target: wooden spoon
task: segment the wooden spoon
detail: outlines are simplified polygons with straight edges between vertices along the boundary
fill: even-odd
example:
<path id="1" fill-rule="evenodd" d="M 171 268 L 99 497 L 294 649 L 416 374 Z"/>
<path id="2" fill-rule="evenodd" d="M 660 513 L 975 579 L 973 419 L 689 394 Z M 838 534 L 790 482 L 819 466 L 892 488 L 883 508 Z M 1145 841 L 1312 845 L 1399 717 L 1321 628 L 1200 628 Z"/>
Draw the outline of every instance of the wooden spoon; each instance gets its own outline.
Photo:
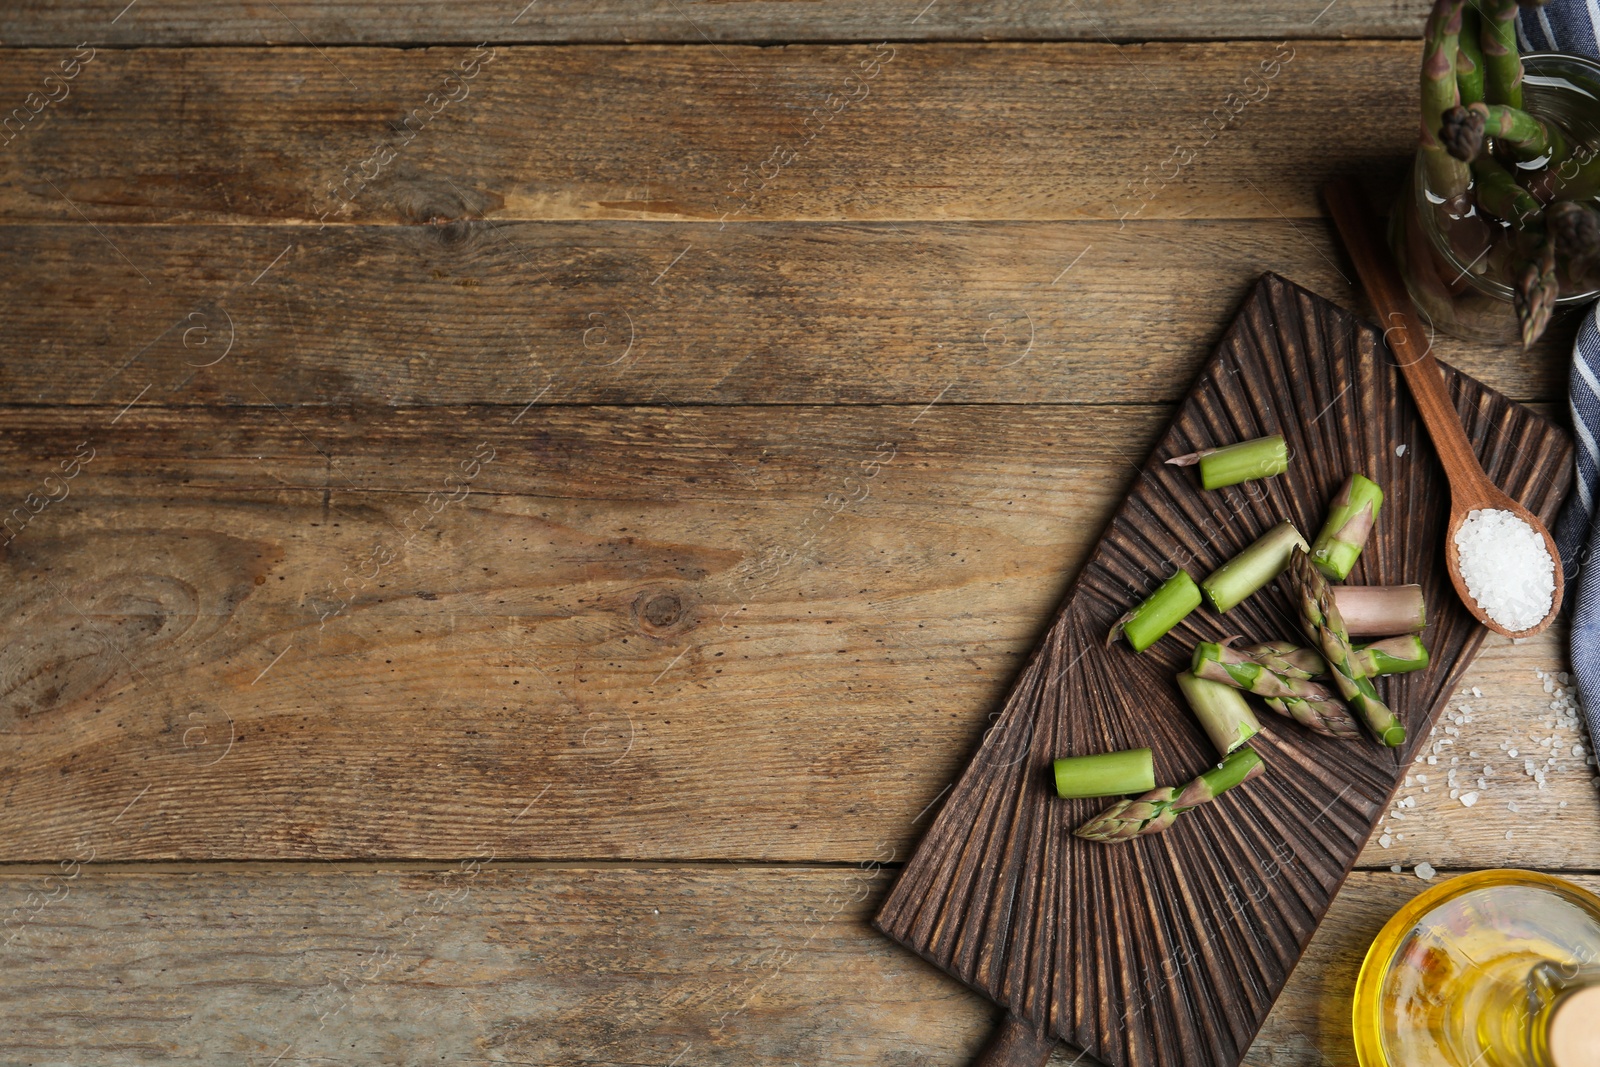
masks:
<path id="1" fill-rule="evenodd" d="M 1431 348 L 1430 334 L 1415 315 L 1412 302 L 1375 218 L 1352 179 L 1343 179 L 1329 184 L 1323 191 L 1336 227 L 1384 329 L 1384 338 L 1397 360 L 1447 476 L 1451 492 L 1451 507 L 1446 531 L 1445 558 L 1448 573 L 1463 604 L 1484 626 L 1507 637 L 1529 637 L 1546 629 L 1560 609 L 1563 593 L 1562 565 L 1553 539 L 1540 519 L 1490 482 L 1468 439 Z M 1470 594 L 1462 578 L 1456 534 L 1471 511 L 1491 508 L 1511 512 L 1537 532 L 1544 540 L 1554 566 L 1551 608 L 1543 620 L 1526 630 L 1510 631 L 1489 617 Z"/>

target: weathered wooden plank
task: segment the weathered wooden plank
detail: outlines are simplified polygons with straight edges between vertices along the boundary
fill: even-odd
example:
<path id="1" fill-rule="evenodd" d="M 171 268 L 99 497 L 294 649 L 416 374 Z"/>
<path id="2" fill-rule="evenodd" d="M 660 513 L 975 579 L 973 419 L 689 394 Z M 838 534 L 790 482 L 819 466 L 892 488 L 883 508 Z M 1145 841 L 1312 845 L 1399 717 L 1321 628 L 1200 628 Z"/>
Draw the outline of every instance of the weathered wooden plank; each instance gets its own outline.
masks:
<path id="1" fill-rule="evenodd" d="M 460 857 L 492 830 L 515 857 L 855 859 L 884 838 L 904 855 L 976 741 L 1015 671 L 1168 414 L 1158 407 L 563 408 L 396 411 L 149 408 L 129 385 L 109 408 L 5 410 L 0 482 L 12 524 L 0 585 L 0 726 L 11 754 L 0 769 L 0 835 L 6 859 L 61 859 L 86 834 L 106 858 Z M 1600 805 L 1580 758 L 1553 770 L 1542 792 L 1504 759 L 1490 791 L 1470 810 L 1433 788 L 1395 824 L 1406 840 L 1368 849 L 1362 862 L 1600 864 Z M 1493 640 L 1468 679 L 1488 694 L 1457 746 L 1490 750 L 1547 701 L 1533 670 L 1560 670 L 1562 638 L 1557 632 L 1515 647 Z"/>
<path id="2" fill-rule="evenodd" d="M 892 875 L 869 860 L 852 868 L 500 869 L 471 860 L 445 872 L 338 870 L 311 864 L 285 868 L 183 872 L 100 871 L 93 862 L 54 871 L 0 874 L 0 902 L 11 916 L 0 976 L 0 1014 L 12 1056 L 33 1062 L 306 1063 L 510 1062 L 618 1065 L 805 1063 L 930 1065 L 969 1063 L 992 1026 L 993 1008 L 955 982 L 870 930 L 866 921 Z M 1355 1067 L 1349 1035 L 1350 995 L 1363 952 L 1389 915 L 1425 885 L 1413 876 L 1355 873 L 1340 893 L 1244 1063 Z M 1080 1062 L 1063 1049 L 1053 1064 Z M 1594 876 L 1577 876 L 1579 884 L 1600 889 Z"/>
<path id="3" fill-rule="evenodd" d="M 1325 224 L 1258 220 L 1109 223 L 974 223 L 671 225 L 612 222 L 294 229 L 233 226 L 26 225 L 5 228 L 0 243 L 0 399 L 14 404 L 103 402 L 151 384 L 144 400 L 187 405 L 344 404 L 611 403 L 926 403 L 938 394 L 946 402 L 1098 404 L 1173 400 L 1182 393 L 1259 271 L 1274 270 L 1351 307 L 1362 307 Z M 1440 355 L 1516 399 L 1562 399 L 1574 320 L 1569 317 L 1531 353 L 1440 339 Z"/>
<path id="4" fill-rule="evenodd" d="M 312 48 L 101 51 L 84 63 L 61 49 L 12 51 L 0 71 L 0 100 L 20 108 L 0 153 L 0 218 L 149 222 L 236 221 L 385 222 L 484 215 L 498 219 L 851 220 L 949 219 L 1296 218 L 1320 215 L 1317 190 L 1336 168 L 1397 177 L 1414 143 L 1417 46 L 1412 42 L 1255 42 L 1125 46 L 1098 44 L 566 47 L 317 50 Z M 61 63 L 75 63 L 76 77 L 62 81 Z"/>
<path id="5" fill-rule="evenodd" d="M 662 43 L 920 40 L 1071 39 L 1095 40 L 1234 39 L 1277 37 L 1416 37 L 1427 7 L 1422 1 L 1343 0 L 1334 5 L 1288 0 L 1242 5 L 1216 0 L 1178 6 L 1095 0 L 1065 5 L 1029 0 L 1000 4 L 966 0 L 861 0 L 849 4 L 763 0 L 663 3 L 658 0 L 542 0 L 537 4 L 462 5 L 436 0 L 401 0 L 395 3 L 285 1 L 269 8 L 219 9 L 191 0 L 139 7 L 119 16 L 123 4 L 74 0 L 68 3 L 13 5 L 0 14 L 0 40 L 12 46 L 72 46 L 85 39 L 108 45 L 303 45 L 308 38 L 323 46 L 366 44 L 433 45 L 443 42 L 500 43 L 656 42 Z"/>

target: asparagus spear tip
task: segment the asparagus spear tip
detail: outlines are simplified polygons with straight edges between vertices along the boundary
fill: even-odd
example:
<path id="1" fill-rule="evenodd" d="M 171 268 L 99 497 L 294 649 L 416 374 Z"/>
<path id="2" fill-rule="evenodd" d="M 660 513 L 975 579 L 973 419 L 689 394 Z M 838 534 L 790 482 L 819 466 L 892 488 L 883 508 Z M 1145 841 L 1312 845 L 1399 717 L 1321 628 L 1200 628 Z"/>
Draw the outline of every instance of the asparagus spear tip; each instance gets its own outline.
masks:
<path id="1" fill-rule="evenodd" d="M 1262 646 L 1271 649 L 1258 657 L 1247 650 L 1236 650 L 1224 642 L 1202 643 L 1196 647 L 1190 672 L 1198 678 L 1231 686 L 1261 697 L 1270 709 L 1281 715 L 1291 718 L 1317 733 L 1344 739 L 1358 737 L 1361 730 L 1347 707 L 1324 686 L 1309 680 L 1312 671 L 1319 672 L 1323 666 L 1322 658 L 1311 652 L 1309 664 L 1302 654 L 1310 651 L 1286 646 L 1282 656 L 1276 646 Z"/>
<path id="2" fill-rule="evenodd" d="M 1522 344 L 1525 350 L 1543 334 L 1553 316 L 1559 292 L 1559 286 L 1556 271 L 1555 242 L 1547 236 L 1540 243 L 1537 251 L 1521 268 L 1514 291 L 1514 302 L 1520 326 Z"/>
<path id="3" fill-rule="evenodd" d="M 1076 836 L 1105 843 L 1113 843 L 1158 833 L 1167 828 L 1183 812 L 1213 800 L 1224 792 L 1262 774 L 1265 766 L 1257 753 L 1247 745 L 1235 750 L 1220 763 L 1181 788 L 1158 788 L 1132 800 L 1121 800 L 1076 830 Z"/>
<path id="4" fill-rule="evenodd" d="M 1443 113 L 1439 139 L 1450 155 L 1461 161 L 1471 163 L 1481 152 L 1485 136 L 1486 114 L 1482 109 L 1458 105 L 1448 109 Z"/>

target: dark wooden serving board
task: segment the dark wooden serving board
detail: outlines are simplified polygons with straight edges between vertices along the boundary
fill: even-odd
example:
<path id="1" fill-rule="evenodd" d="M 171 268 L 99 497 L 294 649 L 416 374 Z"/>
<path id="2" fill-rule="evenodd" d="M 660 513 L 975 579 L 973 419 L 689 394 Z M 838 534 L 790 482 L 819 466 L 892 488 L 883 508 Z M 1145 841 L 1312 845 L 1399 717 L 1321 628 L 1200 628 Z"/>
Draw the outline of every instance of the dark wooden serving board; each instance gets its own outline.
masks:
<path id="1" fill-rule="evenodd" d="M 991 728 L 874 921 L 880 930 L 1007 1008 L 1010 1014 L 985 1063 L 1042 1063 L 1059 1038 L 1115 1067 L 1234 1067 L 1242 1057 L 1486 632 L 1457 601 L 1441 561 L 1449 488 L 1379 330 L 1314 294 L 1268 273 L 1249 296 L 1090 557 Z M 1374 476 L 1386 492 L 1385 507 L 1350 584 L 1421 583 L 1429 606 L 1430 670 L 1382 680 L 1379 688 L 1410 731 L 1402 749 L 1324 739 L 1262 709 L 1263 734 L 1255 742 L 1269 773 L 1182 817 L 1163 834 L 1110 846 L 1080 840 L 1069 833 L 1108 802 L 1055 798 L 1048 769 L 1057 756 L 1149 745 L 1160 784 L 1182 784 L 1217 759 L 1172 682 L 1196 642 L 1238 633 L 1258 640 L 1299 637 L 1286 596 L 1274 586 L 1221 616 L 1202 607 L 1143 655 L 1102 643 L 1109 625 L 1180 564 L 1198 580 L 1284 517 L 1314 538 L 1331 495 L 1351 470 Z M 1570 481 L 1571 444 L 1562 429 L 1448 367 L 1452 395 L 1490 478 L 1549 522 Z M 1273 433 L 1284 434 L 1293 453 L 1289 472 L 1276 478 L 1206 493 L 1192 470 L 1163 464 L 1172 455 Z"/>

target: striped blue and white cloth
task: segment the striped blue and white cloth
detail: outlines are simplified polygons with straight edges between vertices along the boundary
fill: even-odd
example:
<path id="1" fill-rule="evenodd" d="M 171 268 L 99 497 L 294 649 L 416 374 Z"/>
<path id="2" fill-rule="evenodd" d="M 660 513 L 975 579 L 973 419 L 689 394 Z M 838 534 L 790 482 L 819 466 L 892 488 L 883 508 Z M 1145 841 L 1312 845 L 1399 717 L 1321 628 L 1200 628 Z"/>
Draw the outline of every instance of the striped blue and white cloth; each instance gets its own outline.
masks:
<path id="1" fill-rule="evenodd" d="M 1570 598 L 1576 596 L 1569 653 L 1591 737 L 1600 748 L 1600 526 L 1595 505 L 1600 496 L 1600 317 L 1600 304 L 1587 312 L 1576 337 L 1569 385 L 1572 420 L 1577 441 L 1576 484 L 1552 532 L 1560 550 Z M 1519 42 L 1526 51 L 1558 51 L 1600 59 L 1600 3 L 1595 0 L 1551 0 L 1545 7 L 1523 7 L 1518 22 Z"/>
<path id="2" fill-rule="evenodd" d="M 1600 4 L 1595 0 L 1551 0 L 1543 7 L 1522 7 L 1517 27 L 1520 44 L 1524 52 L 1560 52 L 1600 58 Z"/>

